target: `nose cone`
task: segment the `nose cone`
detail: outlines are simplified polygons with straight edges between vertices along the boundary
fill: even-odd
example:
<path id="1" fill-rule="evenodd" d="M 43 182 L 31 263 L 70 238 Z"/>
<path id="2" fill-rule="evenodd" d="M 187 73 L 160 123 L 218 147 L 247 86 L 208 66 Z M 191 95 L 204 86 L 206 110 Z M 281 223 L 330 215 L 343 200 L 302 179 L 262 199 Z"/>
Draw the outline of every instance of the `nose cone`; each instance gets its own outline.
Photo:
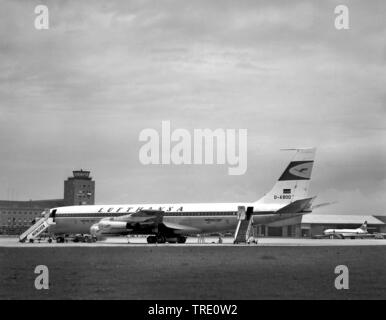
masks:
<path id="1" fill-rule="evenodd" d="M 99 224 L 95 224 L 91 226 L 90 230 L 90 234 L 95 237 L 99 236 L 101 231 L 98 225 Z"/>

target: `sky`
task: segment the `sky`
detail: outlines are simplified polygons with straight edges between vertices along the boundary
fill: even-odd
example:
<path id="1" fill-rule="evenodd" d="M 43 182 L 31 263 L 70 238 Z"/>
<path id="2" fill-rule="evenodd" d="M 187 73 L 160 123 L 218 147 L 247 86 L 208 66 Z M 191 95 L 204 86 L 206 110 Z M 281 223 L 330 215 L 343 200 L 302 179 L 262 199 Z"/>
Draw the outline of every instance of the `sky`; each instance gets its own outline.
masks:
<path id="1" fill-rule="evenodd" d="M 70 176 L 73 169 L 89 169 L 96 182 L 96 203 L 235 202 L 256 200 L 269 190 L 293 155 L 279 150 L 285 148 L 316 146 L 317 152 L 310 193 L 318 196 L 316 203 L 337 202 L 331 206 L 320 208 L 314 213 L 386 214 L 386 96 L 385 92 L 386 74 L 386 4 L 383 0 L 365 1 L 343 1 L 349 10 L 349 30 L 337 30 L 334 24 L 336 16 L 334 9 L 342 1 L 277 1 L 235 0 L 95 1 L 22 1 L 0 0 L 0 199 L 22 200 L 59 198 L 63 197 L 63 180 Z M 228 165 L 143 165 L 139 160 L 139 151 L 143 144 L 139 139 L 140 130 L 151 128 L 161 131 L 161 120 L 169 120 L 173 129 L 248 129 L 248 170 L 243 176 L 228 175 Z M 49 30 L 37 30 L 34 26 L 35 17 L 34 8 L 43 3 L 49 8 Z"/>

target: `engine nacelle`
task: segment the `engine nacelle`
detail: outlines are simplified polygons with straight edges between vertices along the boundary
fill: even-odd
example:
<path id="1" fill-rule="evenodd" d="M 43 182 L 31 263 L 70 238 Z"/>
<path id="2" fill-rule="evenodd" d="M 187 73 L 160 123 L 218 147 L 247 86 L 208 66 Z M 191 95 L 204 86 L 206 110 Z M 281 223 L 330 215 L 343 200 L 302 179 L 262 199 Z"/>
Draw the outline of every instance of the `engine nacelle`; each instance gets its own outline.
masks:
<path id="1" fill-rule="evenodd" d="M 128 223 L 123 221 L 105 220 L 101 220 L 101 221 L 91 226 L 90 231 L 91 235 L 96 236 L 101 236 L 106 234 L 111 235 L 117 234 L 121 234 L 125 232 L 129 229 L 128 227 Z"/>
<path id="2" fill-rule="evenodd" d="M 109 221 L 103 220 L 98 223 L 98 227 L 103 230 L 108 229 L 118 229 L 122 230 L 123 229 L 127 229 L 127 222 L 121 221 Z"/>

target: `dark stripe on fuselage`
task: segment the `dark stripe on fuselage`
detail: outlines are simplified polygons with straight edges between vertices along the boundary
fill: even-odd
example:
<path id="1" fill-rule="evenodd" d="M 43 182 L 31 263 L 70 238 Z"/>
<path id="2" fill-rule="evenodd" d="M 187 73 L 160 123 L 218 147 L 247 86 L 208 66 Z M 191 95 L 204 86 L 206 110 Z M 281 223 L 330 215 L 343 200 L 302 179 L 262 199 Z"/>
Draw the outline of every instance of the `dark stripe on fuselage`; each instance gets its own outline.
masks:
<path id="1" fill-rule="evenodd" d="M 236 216 L 238 212 L 232 211 L 230 212 L 168 212 L 163 214 L 163 217 L 181 217 L 202 216 Z M 79 217 L 80 218 L 97 218 L 116 217 L 125 216 L 130 214 L 120 213 L 116 213 L 110 212 L 112 213 L 60 213 L 56 214 L 56 218 L 70 217 L 73 218 Z M 272 211 L 268 211 L 266 212 L 255 212 L 251 215 L 262 215 L 275 213 Z"/>

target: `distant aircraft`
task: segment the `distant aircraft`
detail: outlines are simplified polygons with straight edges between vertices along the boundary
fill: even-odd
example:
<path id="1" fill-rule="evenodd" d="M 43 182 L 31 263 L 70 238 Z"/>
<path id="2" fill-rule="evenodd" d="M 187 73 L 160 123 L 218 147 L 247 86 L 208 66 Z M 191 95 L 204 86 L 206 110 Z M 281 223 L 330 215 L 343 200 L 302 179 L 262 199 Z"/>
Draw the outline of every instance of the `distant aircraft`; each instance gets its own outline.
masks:
<path id="1" fill-rule="evenodd" d="M 324 235 L 335 236 L 342 238 L 361 238 L 366 237 L 370 235 L 367 230 L 367 221 L 365 221 L 359 228 L 355 229 L 328 229 L 324 231 Z"/>
<path id="2" fill-rule="evenodd" d="M 271 190 L 256 202 L 244 203 L 203 203 L 153 204 L 91 205 L 61 207 L 50 209 L 49 218 L 53 221 L 48 228 L 48 233 L 55 234 L 56 240 L 64 238 L 60 235 L 71 234 L 90 234 L 97 238 L 135 234 L 149 235 L 147 239 L 148 243 L 185 243 L 187 235 L 214 233 L 223 233 L 237 230 L 240 215 L 248 215 L 250 222 L 257 224 L 268 223 L 274 221 L 304 214 L 312 211 L 312 203 L 315 197 L 309 197 L 308 192 L 315 154 L 315 148 L 297 149 L 294 157 Z M 20 240 L 26 239 L 25 234 Z"/>

